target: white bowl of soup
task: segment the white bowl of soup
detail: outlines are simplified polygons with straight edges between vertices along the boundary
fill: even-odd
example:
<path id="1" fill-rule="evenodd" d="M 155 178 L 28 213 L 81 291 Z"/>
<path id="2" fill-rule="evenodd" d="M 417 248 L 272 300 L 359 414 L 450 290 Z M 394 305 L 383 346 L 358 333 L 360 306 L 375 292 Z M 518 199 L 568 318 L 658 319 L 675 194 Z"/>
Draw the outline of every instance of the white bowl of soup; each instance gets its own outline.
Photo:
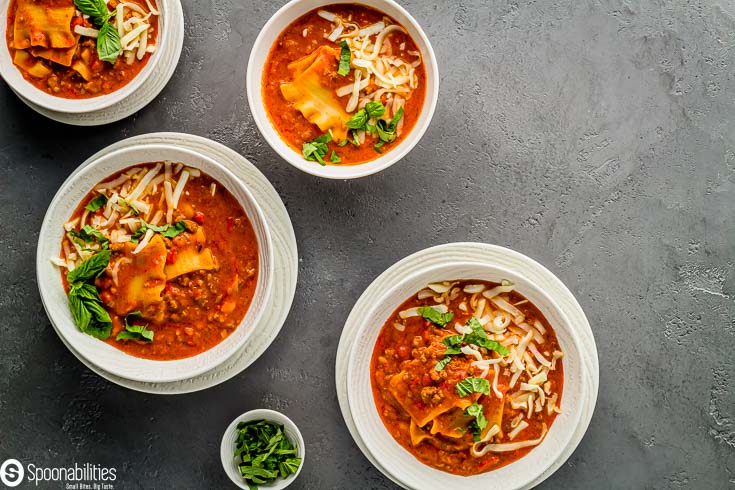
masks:
<path id="1" fill-rule="evenodd" d="M 428 127 L 436 105 L 439 87 L 438 66 L 431 44 L 416 20 L 404 9 L 392 0 L 367 0 L 359 2 L 329 2 L 313 0 L 293 0 L 274 14 L 258 35 L 250 55 L 246 81 L 248 101 L 258 128 L 274 150 L 292 165 L 308 173 L 326 178 L 345 179 L 366 176 L 388 168 L 406 155 L 418 142 Z"/>
<path id="2" fill-rule="evenodd" d="M 75 351 L 99 368 L 121 377 L 142 382 L 166 382 L 187 379 L 213 369 L 239 351 L 248 341 L 271 293 L 274 275 L 270 232 L 260 208 L 246 186 L 227 169 L 210 157 L 169 145 L 148 144 L 117 150 L 99 158 L 68 179 L 61 187 L 49 206 L 39 237 L 37 263 L 39 289 L 47 313 L 56 330 Z"/>
<path id="3" fill-rule="evenodd" d="M 359 436 L 384 471 L 408 488 L 527 488 L 560 459 L 580 422 L 587 391 L 583 381 L 580 347 L 575 329 L 555 300 L 558 291 L 544 291 L 526 278 L 522 260 L 514 270 L 493 263 L 461 262 L 425 265 L 384 292 L 364 318 L 348 364 L 348 399 Z"/>
<path id="4" fill-rule="evenodd" d="M 32 103 L 50 110 L 66 113 L 83 113 L 105 109 L 121 101 L 139 89 L 153 71 L 160 58 L 157 54 L 161 49 L 165 38 L 166 0 L 95 0 L 76 3 L 72 0 L 0 0 L 0 11 L 5 15 L 0 30 L 4 45 L 0 52 L 0 75 L 15 92 Z M 98 15 L 86 15 L 93 6 Z"/>

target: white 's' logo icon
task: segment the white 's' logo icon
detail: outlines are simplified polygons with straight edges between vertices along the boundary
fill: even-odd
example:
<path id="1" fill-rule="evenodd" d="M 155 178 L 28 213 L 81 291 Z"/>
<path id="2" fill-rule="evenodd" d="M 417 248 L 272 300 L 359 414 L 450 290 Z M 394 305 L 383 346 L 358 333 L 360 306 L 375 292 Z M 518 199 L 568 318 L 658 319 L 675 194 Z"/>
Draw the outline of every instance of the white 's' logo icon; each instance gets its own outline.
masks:
<path id="1" fill-rule="evenodd" d="M 0 464 L 0 480 L 5 485 L 9 487 L 16 487 L 22 482 L 24 475 L 24 469 L 21 463 L 15 459 L 9 459 Z"/>

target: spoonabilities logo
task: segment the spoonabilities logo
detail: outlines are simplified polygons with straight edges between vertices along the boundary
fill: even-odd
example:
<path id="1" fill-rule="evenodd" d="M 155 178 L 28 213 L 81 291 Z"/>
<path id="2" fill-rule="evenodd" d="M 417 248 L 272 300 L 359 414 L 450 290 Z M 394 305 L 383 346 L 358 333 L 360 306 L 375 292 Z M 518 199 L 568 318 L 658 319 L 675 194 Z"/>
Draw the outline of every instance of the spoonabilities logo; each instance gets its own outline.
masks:
<path id="1" fill-rule="evenodd" d="M 24 475 L 24 469 L 21 463 L 15 459 L 9 459 L 0 464 L 0 481 L 8 487 L 16 487 L 22 482 Z"/>

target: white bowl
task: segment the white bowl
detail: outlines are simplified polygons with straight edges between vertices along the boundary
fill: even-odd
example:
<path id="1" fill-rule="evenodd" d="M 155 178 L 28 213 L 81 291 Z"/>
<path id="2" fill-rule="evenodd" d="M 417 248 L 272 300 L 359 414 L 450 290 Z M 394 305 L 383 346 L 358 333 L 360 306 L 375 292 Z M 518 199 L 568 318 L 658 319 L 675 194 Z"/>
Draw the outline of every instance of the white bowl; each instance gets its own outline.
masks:
<path id="1" fill-rule="evenodd" d="M 139 89 L 149 76 L 162 58 L 159 53 L 163 48 L 166 41 L 168 11 L 167 0 L 158 0 L 158 27 L 157 50 L 150 57 L 147 63 L 134 79 L 119 89 L 109 94 L 83 99 L 71 99 L 53 96 L 37 88 L 25 79 L 18 67 L 14 65 L 6 42 L 7 16 L 7 11 L 10 5 L 10 0 L 0 0 L 0 13 L 2 13 L 2 21 L 0 25 L 0 42 L 3 46 L 0 50 L 0 75 L 13 90 L 25 99 L 36 105 L 49 110 L 66 113 L 83 113 L 105 109 L 123 100 Z"/>
<path id="2" fill-rule="evenodd" d="M 401 159 L 418 143 L 430 124 L 437 102 L 439 90 L 439 78 L 437 61 L 429 40 L 416 20 L 402 7 L 392 0 L 336 0 L 332 1 L 316 0 L 292 0 L 276 12 L 261 30 L 252 48 L 247 68 L 246 87 L 248 102 L 255 121 L 262 135 L 274 150 L 290 164 L 303 171 L 313 175 L 335 179 L 348 179 L 361 177 L 373 174 L 389 167 Z M 306 161 L 301 153 L 296 151 L 283 140 L 269 119 L 262 97 L 262 72 L 272 46 L 277 38 L 287 26 L 306 13 L 318 7 L 341 3 L 357 3 L 371 7 L 388 15 L 405 27 L 421 53 L 426 73 L 426 85 L 425 98 L 419 119 L 411 131 L 396 145 L 391 145 L 391 149 L 375 159 L 365 163 L 353 165 L 332 165 L 322 166 L 315 162 Z"/>
<path id="3" fill-rule="evenodd" d="M 104 155 L 67 179 L 52 200 L 44 219 L 39 236 L 37 251 L 37 276 L 40 295 L 49 318 L 59 334 L 79 355 L 106 372 L 135 381 L 158 383 L 188 379 L 213 369 L 239 351 L 255 332 L 253 327 L 261 316 L 271 294 L 274 279 L 273 256 L 270 232 L 259 206 L 245 185 L 226 168 L 217 162 L 198 153 L 171 145 L 157 144 L 143 144 L 120 149 Z M 164 160 L 179 162 L 200 169 L 220 182 L 241 204 L 253 227 L 259 247 L 259 272 L 255 293 L 250 306 L 242 321 L 228 337 L 207 351 L 185 359 L 166 361 L 143 359 L 130 355 L 80 331 L 73 321 L 63 287 L 59 269 L 50 262 L 50 258 L 58 256 L 64 231 L 63 226 L 79 203 L 96 184 L 118 171 L 137 164 Z"/>
<path id="4" fill-rule="evenodd" d="M 511 489 L 526 488 L 561 458 L 577 427 L 582 421 L 582 407 L 587 401 L 587 388 L 583 378 L 583 365 L 576 330 L 554 299 L 555 291 L 544 291 L 526 278 L 522 269 L 513 270 L 490 263 L 482 264 L 475 262 L 450 262 L 436 265 L 419 266 L 418 270 L 387 289 L 366 316 L 362 317 L 358 335 L 351 351 L 347 375 L 347 392 L 350 412 L 360 415 L 354 417 L 356 428 L 368 451 L 377 461 L 384 472 L 408 488 L 434 489 L 459 488 L 498 488 Z M 371 388 L 370 363 L 375 343 L 382 326 L 403 302 L 431 282 L 455 279 L 475 279 L 499 282 L 506 278 L 514 283 L 518 292 L 526 297 L 540 309 L 554 329 L 563 352 L 564 386 L 561 405 L 562 413 L 556 418 L 543 442 L 519 460 L 493 471 L 468 477 L 453 475 L 430 467 L 420 462 L 397 442 L 386 429 L 376 409 Z"/>
<path id="5" fill-rule="evenodd" d="M 305 446 L 303 438 L 296 424 L 287 417 L 279 412 L 267 409 L 257 409 L 246 412 L 235 419 L 228 427 L 223 436 L 220 449 L 222 465 L 229 478 L 239 487 L 245 490 L 250 489 L 241 475 L 233 454 L 236 450 L 237 426 L 240 422 L 247 422 L 261 420 L 282 425 L 286 436 L 296 449 L 296 456 L 302 460 L 296 473 L 285 478 L 280 477 L 268 484 L 258 485 L 258 489 L 280 490 L 289 486 L 299 475 L 304 465 L 305 457 Z"/>

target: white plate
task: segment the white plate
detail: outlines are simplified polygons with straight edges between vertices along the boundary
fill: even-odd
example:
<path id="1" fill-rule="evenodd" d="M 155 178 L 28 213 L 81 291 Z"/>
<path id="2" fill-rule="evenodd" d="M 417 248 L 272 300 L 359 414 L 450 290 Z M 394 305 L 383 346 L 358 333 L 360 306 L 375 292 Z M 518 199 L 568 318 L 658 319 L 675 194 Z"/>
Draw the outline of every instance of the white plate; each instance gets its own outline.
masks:
<path id="1" fill-rule="evenodd" d="M 421 53 L 426 73 L 426 92 L 420 117 L 408 135 L 398 144 L 382 155 L 366 163 L 351 165 L 332 165 L 322 166 L 315 162 L 305 160 L 302 154 L 285 143 L 272 124 L 267 114 L 262 96 L 262 72 L 269 53 L 276 39 L 288 25 L 311 10 L 325 6 L 342 3 L 356 3 L 352 0 L 292 0 L 277 11 L 262 28 L 254 44 L 249 58 L 246 79 L 246 87 L 249 106 L 256 124 L 264 138 L 275 151 L 289 163 L 303 171 L 317 176 L 334 179 L 349 179 L 367 176 L 385 169 L 402 159 L 419 141 L 429 126 L 437 103 L 440 81 L 436 57 L 428 38 L 416 20 L 402 7 L 392 0 L 361 0 L 357 2 L 373 8 L 390 16 L 406 29 Z"/>
<path id="2" fill-rule="evenodd" d="M 262 173 L 242 156 L 225 146 L 202 137 L 178 133 L 154 133 L 130 138 L 111 145 L 86 160 L 72 175 L 78 172 L 91 162 L 112 151 L 142 144 L 172 144 L 201 154 L 218 161 L 231 170 L 236 176 L 245 181 L 261 208 L 270 229 L 273 248 L 274 274 L 280 279 L 274 282 L 271 297 L 266 305 L 264 313 L 255 328 L 260 333 L 250 338 L 245 347 L 215 369 L 190 379 L 165 383 L 148 383 L 129 380 L 104 371 L 86 360 L 65 341 L 66 345 L 78 359 L 99 375 L 119 385 L 139 391 L 160 394 L 178 394 L 202 390 L 223 382 L 240 373 L 256 360 L 274 340 L 286 319 L 294 296 L 298 269 L 298 258 L 295 237 L 289 216 L 278 194 Z"/>
<path id="3" fill-rule="evenodd" d="M 166 36 L 162 43 L 162 48 L 154 54 L 160 58 L 152 68 L 150 73 L 143 83 L 121 101 L 102 109 L 81 113 L 74 113 L 55 111 L 34 103 L 11 86 L 11 88 L 25 104 L 38 113 L 58 122 L 80 126 L 95 126 L 111 123 L 125 118 L 137 112 L 153 101 L 166 85 L 173 75 L 179 60 L 183 45 L 184 33 L 184 20 L 183 11 L 179 0 L 167 0 L 163 18 L 159 20 L 166 28 L 158 35 Z M 4 52 L 8 51 L 5 46 Z"/>
<path id="4" fill-rule="evenodd" d="M 359 333 L 366 319 L 370 318 L 387 290 L 428 268 L 445 266 L 449 263 L 464 263 L 470 267 L 474 262 L 480 270 L 483 264 L 492 264 L 495 268 L 512 271 L 548 294 L 558 306 L 559 312 L 567 318 L 579 345 L 576 368 L 565 357 L 565 380 L 570 381 L 571 371 L 575 371 L 579 389 L 575 396 L 576 413 L 571 415 L 567 422 L 572 428 L 553 433 L 555 427 L 563 420 L 561 415 L 552 427 L 548 437 L 563 445 L 553 461 L 548 462 L 526 481 L 515 480 L 515 484 L 506 478 L 502 488 L 531 488 L 550 476 L 573 452 L 587 429 L 595 405 L 599 379 L 597 353 L 592 332 L 581 308 L 567 288 L 549 271 L 531 259 L 513 251 L 492 245 L 473 243 L 458 243 L 444 245 L 423 250 L 400 261 L 382 274 L 370 285 L 356 303 L 345 325 L 338 349 L 336 367 L 336 379 L 339 404 L 348 427 L 356 442 L 367 458 L 382 472 L 398 484 L 407 488 L 429 488 L 441 481 L 444 488 L 455 488 L 463 482 L 484 487 L 494 485 L 478 477 L 462 478 L 433 470 L 414 459 L 387 434 L 377 414 L 370 394 L 370 403 L 351 406 L 352 394 L 348 395 L 348 367 L 356 346 L 359 342 L 368 343 L 370 353 L 375 339 L 361 339 Z M 382 431 L 388 438 L 380 451 L 371 452 L 370 447 L 376 448 L 374 440 L 366 442 L 359 432 L 366 433 L 368 422 L 360 421 L 362 431 L 358 431 L 353 413 L 360 413 L 363 419 L 373 416 L 371 430 L 375 432 Z M 522 469 L 525 474 L 533 471 L 533 465 L 524 466 L 524 460 L 530 463 L 535 451 L 543 449 L 543 443 L 520 460 L 504 468 Z M 566 383 L 562 404 L 565 411 L 571 391 Z M 568 350 L 571 337 L 560 336 L 563 346 Z M 483 475 L 501 474 L 503 468 Z M 430 480 L 416 479 L 418 470 L 418 478 L 429 476 Z M 402 461 L 400 454 L 410 459 Z M 396 465 L 401 460 L 404 466 Z M 378 320 L 380 326 L 384 323 Z"/>
<path id="5" fill-rule="evenodd" d="M 176 145 L 164 144 L 142 144 L 106 153 L 68 178 L 61 186 L 50 204 L 42 225 L 38 240 L 37 257 L 37 273 L 39 289 L 44 307 L 56 330 L 80 355 L 98 367 L 118 376 L 141 382 L 168 382 L 188 379 L 211 370 L 240 350 L 257 331 L 256 327 L 271 294 L 273 283 L 280 279 L 273 273 L 273 255 L 270 232 L 260 207 L 245 182 L 216 160 Z M 154 161 L 181 162 L 190 167 L 199 169 L 215 179 L 232 194 L 242 207 L 251 224 L 258 243 L 259 272 L 252 302 L 244 317 L 231 334 L 215 346 L 199 354 L 187 358 L 168 361 L 145 359 L 133 356 L 80 331 L 74 323 L 60 277 L 59 268 L 51 263 L 49 258 L 58 256 L 64 233 L 63 227 L 70 217 L 71 210 L 76 209 L 83 198 L 99 183 L 120 171 L 135 165 Z"/>

